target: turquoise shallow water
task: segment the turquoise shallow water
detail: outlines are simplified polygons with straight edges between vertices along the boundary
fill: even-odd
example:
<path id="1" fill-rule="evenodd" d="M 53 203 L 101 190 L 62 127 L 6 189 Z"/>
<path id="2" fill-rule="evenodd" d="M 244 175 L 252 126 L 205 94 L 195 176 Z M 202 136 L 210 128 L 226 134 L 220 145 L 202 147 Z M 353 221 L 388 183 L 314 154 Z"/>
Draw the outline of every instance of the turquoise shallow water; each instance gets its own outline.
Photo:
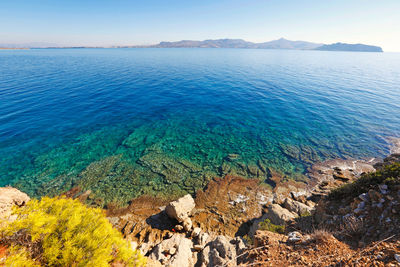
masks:
<path id="1" fill-rule="evenodd" d="M 192 192 L 202 187 L 214 176 L 220 176 L 230 173 L 248 177 L 256 177 L 267 183 L 272 169 L 292 179 L 304 179 L 304 173 L 312 163 L 331 158 L 382 156 L 388 153 L 388 145 L 384 137 L 400 135 L 400 53 L 375 53 L 234 49 L 38 49 L 15 51 L 0 51 L 0 186 L 12 184 L 34 196 L 57 194 L 74 186 L 92 190 L 98 204 L 114 201 L 126 203 L 129 199 L 144 194 L 166 195 Z"/>

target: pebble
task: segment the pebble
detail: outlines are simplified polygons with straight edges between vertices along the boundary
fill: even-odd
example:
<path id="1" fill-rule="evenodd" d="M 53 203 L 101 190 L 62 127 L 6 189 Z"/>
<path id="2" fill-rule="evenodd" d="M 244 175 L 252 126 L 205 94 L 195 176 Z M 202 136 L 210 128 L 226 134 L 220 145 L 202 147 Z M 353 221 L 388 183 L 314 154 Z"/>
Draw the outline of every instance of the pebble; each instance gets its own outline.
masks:
<path id="1" fill-rule="evenodd" d="M 397 261 L 400 263 L 400 254 L 394 254 L 394 257 L 396 260 Z"/>
<path id="2" fill-rule="evenodd" d="M 174 227 L 176 229 L 174 230 L 181 231 L 184 229 L 182 225 L 177 225 Z"/>
<path id="3" fill-rule="evenodd" d="M 195 227 L 192 232 L 191 236 L 194 237 L 195 237 L 199 236 L 201 232 L 201 228 L 197 227 Z"/>
<path id="4" fill-rule="evenodd" d="M 387 192 L 388 186 L 385 184 L 381 185 L 378 186 L 381 193 L 383 194 L 387 194 Z"/>
<path id="5" fill-rule="evenodd" d="M 364 201 L 368 201 L 369 199 L 369 197 L 367 193 L 362 193 L 364 194 L 359 195 L 359 198 Z"/>
<path id="6" fill-rule="evenodd" d="M 354 214 L 358 215 L 362 213 L 363 209 L 357 208 L 354 210 Z"/>
<path id="7" fill-rule="evenodd" d="M 200 251 L 204 248 L 202 247 L 204 246 L 197 244 L 193 246 L 194 250 L 199 251 Z"/>
<path id="8" fill-rule="evenodd" d="M 172 248 L 169 248 L 168 252 L 170 255 L 174 255 L 176 252 L 176 248 L 174 247 L 170 247 Z"/>
<path id="9" fill-rule="evenodd" d="M 301 240 L 302 236 L 299 232 L 290 232 L 288 235 L 288 242 L 297 242 Z"/>

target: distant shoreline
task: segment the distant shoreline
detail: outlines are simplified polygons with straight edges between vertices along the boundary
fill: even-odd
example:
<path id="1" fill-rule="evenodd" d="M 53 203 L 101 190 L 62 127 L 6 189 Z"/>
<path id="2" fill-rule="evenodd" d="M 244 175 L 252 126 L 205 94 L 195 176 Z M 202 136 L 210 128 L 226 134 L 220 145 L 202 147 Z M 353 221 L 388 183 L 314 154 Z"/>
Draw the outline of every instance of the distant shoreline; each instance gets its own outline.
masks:
<path id="1" fill-rule="evenodd" d="M 26 44 L 10 45 L 0 44 L 2 47 L 10 46 L 11 48 L 16 47 L 22 47 L 42 49 L 51 48 L 221 48 L 244 49 L 269 49 L 300 50 L 340 51 L 365 52 L 383 52 L 382 48 L 378 46 L 359 44 L 352 44 L 339 42 L 331 44 L 316 43 L 305 41 L 299 41 L 301 40 L 294 41 L 281 38 L 280 39 L 259 43 L 250 42 L 242 39 L 209 39 L 201 41 L 195 40 L 185 40 L 170 42 L 166 42 L 164 41 L 157 44 L 149 45 L 121 45 L 99 46 L 60 46 L 56 44 L 40 44 L 30 45 Z"/>
<path id="2" fill-rule="evenodd" d="M 367 53 L 383 53 L 386 51 L 371 51 L 349 50 L 333 50 L 311 49 L 300 49 L 278 48 L 241 48 L 219 47 L 163 47 L 141 46 L 132 46 L 110 47 L 91 47 L 43 47 L 21 48 L 0 48 L 0 50 L 29 50 L 62 49 L 233 49 L 238 50 L 242 49 L 257 50 L 275 50 L 298 51 L 307 51 L 330 52 L 346 52 Z"/>
<path id="3" fill-rule="evenodd" d="M 0 50 L 28 50 L 31 48 L 6 48 L 0 47 Z"/>

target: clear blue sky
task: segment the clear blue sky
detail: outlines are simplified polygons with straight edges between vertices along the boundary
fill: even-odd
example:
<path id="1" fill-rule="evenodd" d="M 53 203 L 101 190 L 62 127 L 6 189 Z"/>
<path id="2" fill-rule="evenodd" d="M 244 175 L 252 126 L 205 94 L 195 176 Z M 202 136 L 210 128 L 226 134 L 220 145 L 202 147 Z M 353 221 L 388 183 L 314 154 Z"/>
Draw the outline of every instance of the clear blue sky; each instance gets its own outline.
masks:
<path id="1" fill-rule="evenodd" d="M 400 51 L 400 0 L 201 0 L 197 1 L 163 0 L 36 0 L 0 0 L 0 43 L 52 42 L 61 45 L 115 45 L 148 44 L 185 39 L 241 38 L 250 41 L 261 42 L 284 37 L 291 40 L 303 40 L 316 42 L 331 43 L 339 41 L 351 43 L 360 43 L 380 45 L 386 51 Z"/>

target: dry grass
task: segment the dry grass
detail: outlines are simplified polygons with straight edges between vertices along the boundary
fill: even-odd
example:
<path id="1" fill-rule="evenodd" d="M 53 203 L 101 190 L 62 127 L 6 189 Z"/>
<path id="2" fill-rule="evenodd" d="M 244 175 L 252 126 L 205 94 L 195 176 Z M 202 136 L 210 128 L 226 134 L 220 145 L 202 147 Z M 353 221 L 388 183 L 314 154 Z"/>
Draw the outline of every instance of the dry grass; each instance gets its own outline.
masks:
<path id="1" fill-rule="evenodd" d="M 351 237 L 358 237 L 362 235 L 365 231 L 365 224 L 363 219 L 359 219 L 353 215 L 344 219 L 343 223 L 340 227 L 340 232 L 346 236 Z"/>
<path id="2" fill-rule="evenodd" d="M 311 240 L 317 243 L 321 243 L 325 242 L 333 236 L 331 232 L 329 230 L 325 229 L 315 229 L 310 235 L 310 240 Z"/>

